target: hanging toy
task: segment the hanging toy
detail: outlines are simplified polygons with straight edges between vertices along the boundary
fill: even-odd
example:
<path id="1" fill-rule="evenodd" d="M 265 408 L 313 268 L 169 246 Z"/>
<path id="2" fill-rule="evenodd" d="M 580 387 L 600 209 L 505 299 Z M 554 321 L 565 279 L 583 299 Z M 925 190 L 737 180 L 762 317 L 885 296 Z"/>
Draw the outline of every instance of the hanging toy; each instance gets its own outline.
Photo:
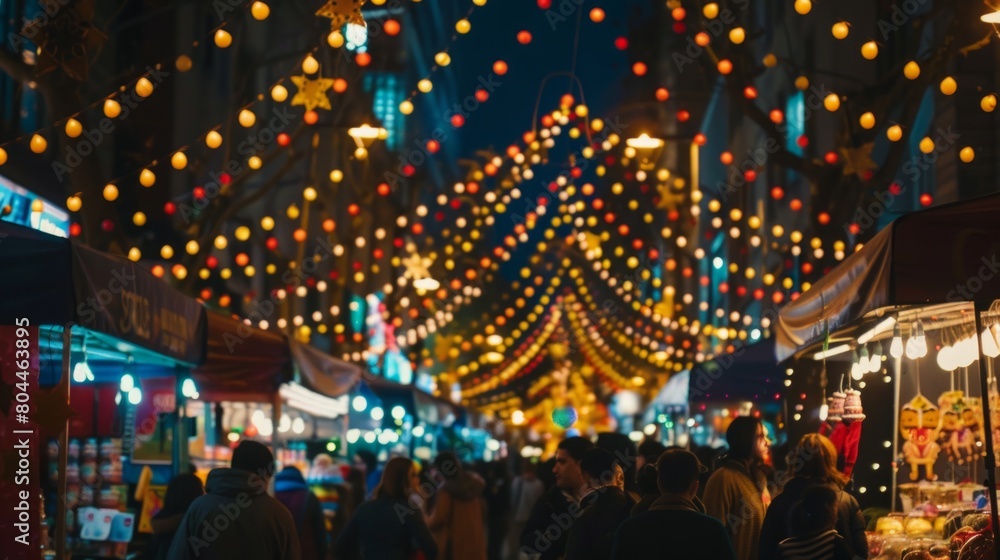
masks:
<path id="1" fill-rule="evenodd" d="M 844 413 L 842 417 L 844 423 L 849 424 L 855 422 L 861 422 L 867 417 L 863 412 L 863 408 L 860 396 L 860 391 L 852 389 L 848 389 L 845 394 L 844 405 Z"/>
<path id="2" fill-rule="evenodd" d="M 834 392 L 829 400 L 829 408 L 827 422 L 821 425 L 819 433 L 828 437 L 837 449 L 838 465 L 838 470 L 848 477 L 852 474 L 857 458 L 861 432 L 861 421 L 864 417 L 860 403 L 860 393 L 851 389 L 846 392 L 843 391 L 843 375 L 840 382 L 841 390 Z M 847 404 L 849 394 L 852 398 L 850 411 L 854 414 L 848 414 Z"/>
<path id="3" fill-rule="evenodd" d="M 959 463 L 961 458 L 959 451 L 963 426 L 960 411 L 955 404 L 963 397 L 963 391 L 948 391 L 941 394 L 938 399 L 938 403 L 941 419 L 937 441 L 949 462 Z"/>
<path id="4" fill-rule="evenodd" d="M 920 466 L 924 466 L 925 478 L 932 481 L 938 477 L 934 474 L 934 467 L 941 449 L 937 441 L 940 422 L 940 413 L 938 408 L 922 395 L 918 395 L 902 408 L 899 419 L 899 423 L 901 434 L 905 442 L 903 446 L 903 453 L 906 461 L 910 467 L 910 479 L 916 481 L 920 476 Z"/>
<path id="5" fill-rule="evenodd" d="M 985 435 L 983 429 L 983 421 L 982 400 L 979 398 L 966 398 L 962 404 L 962 423 L 967 431 L 966 438 L 963 442 L 962 452 L 966 461 L 971 462 L 978 460 L 981 456 L 985 456 L 984 445 Z M 959 464 L 963 463 L 960 459 Z"/>

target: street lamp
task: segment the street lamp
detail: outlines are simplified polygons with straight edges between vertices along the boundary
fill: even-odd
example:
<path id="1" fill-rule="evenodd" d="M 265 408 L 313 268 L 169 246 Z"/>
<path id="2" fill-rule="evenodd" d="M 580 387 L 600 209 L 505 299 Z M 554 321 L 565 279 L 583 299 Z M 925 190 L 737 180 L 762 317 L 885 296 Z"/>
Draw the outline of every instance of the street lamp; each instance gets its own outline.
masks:
<path id="1" fill-rule="evenodd" d="M 353 127 L 348 130 L 348 134 L 354 139 L 356 146 L 355 157 L 360 160 L 367 159 L 368 149 L 373 144 L 376 139 L 383 139 L 387 138 L 387 133 L 386 129 L 379 127 L 372 127 L 367 124 L 363 124 L 359 127 Z"/>
<path id="2" fill-rule="evenodd" d="M 626 145 L 634 151 L 639 160 L 641 169 L 648 170 L 653 169 L 665 144 L 662 139 L 650 137 L 647 133 L 642 133 L 636 138 L 630 138 L 626 140 Z"/>

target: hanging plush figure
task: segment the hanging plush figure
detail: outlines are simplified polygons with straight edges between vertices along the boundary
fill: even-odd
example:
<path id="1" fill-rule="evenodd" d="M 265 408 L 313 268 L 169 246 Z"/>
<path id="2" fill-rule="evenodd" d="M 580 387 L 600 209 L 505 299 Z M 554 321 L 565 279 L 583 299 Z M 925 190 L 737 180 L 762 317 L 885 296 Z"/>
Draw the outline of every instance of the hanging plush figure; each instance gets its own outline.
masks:
<path id="1" fill-rule="evenodd" d="M 829 400 L 829 408 L 827 422 L 821 425 L 820 433 L 828 437 L 837 449 L 838 455 L 838 468 L 845 476 L 850 477 L 857 459 L 858 449 L 861 432 L 861 421 L 865 416 L 862 409 L 859 392 L 849 389 L 846 393 L 841 391 L 834 392 Z"/>
<path id="2" fill-rule="evenodd" d="M 920 476 L 920 466 L 924 467 L 926 479 L 933 481 L 937 478 L 934 472 L 934 467 L 941 448 L 937 441 L 940 419 L 939 409 L 923 396 L 918 394 L 914 399 L 904 406 L 900 414 L 899 422 L 901 434 L 905 441 L 903 448 L 904 457 L 910 468 L 910 480 L 917 480 Z"/>
<path id="3" fill-rule="evenodd" d="M 983 431 L 983 414 L 982 410 L 981 399 L 977 398 L 969 398 L 964 400 L 964 405 L 962 408 L 962 421 L 965 428 L 968 432 L 965 436 L 963 451 L 966 461 L 972 462 L 985 455 L 984 444 L 985 435 Z"/>
<path id="4" fill-rule="evenodd" d="M 938 405 L 941 416 L 941 422 L 937 442 L 949 461 L 959 463 L 961 458 L 959 450 L 963 426 L 961 416 L 961 411 L 956 404 L 963 398 L 963 391 L 945 391 L 938 397 Z"/>

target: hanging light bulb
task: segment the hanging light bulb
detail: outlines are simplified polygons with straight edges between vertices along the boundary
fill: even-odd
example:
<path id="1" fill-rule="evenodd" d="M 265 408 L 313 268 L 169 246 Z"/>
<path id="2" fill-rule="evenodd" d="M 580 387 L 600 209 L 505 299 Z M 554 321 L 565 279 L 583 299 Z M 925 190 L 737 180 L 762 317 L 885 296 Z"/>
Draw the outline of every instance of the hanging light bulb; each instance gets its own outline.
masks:
<path id="1" fill-rule="evenodd" d="M 860 358 L 858 361 L 858 368 L 862 375 L 868 372 L 870 368 L 870 363 L 869 354 L 866 346 L 862 346 L 860 354 Z M 853 374 L 853 368 L 852 370 L 852 376 Z"/>
<path id="2" fill-rule="evenodd" d="M 873 352 L 870 361 L 868 372 L 871 373 L 877 373 L 881 370 L 882 364 L 881 343 L 875 343 L 873 347 Z"/>
<path id="3" fill-rule="evenodd" d="M 916 337 L 918 346 L 919 353 L 919 357 L 923 357 L 927 355 L 927 348 L 925 335 L 923 326 L 921 321 L 917 321 L 916 333 Z"/>
<path id="4" fill-rule="evenodd" d="M 82 360 L 74 366 L 73 375 L 73 381 L 80 383 L 94 380 L 94 376 L 90 367 L 87 362 L 86 339 L 85 336 L 82 346 Z"/>
<path id="5" fill-rule="evenodd" d="M 890 347 L 890 355 L 894 358 L 899 359 L 903 354 L 903 346 L 901 332 L 901 328 L 898 321 L 894 328 L 892 341 Z"/>
<path id="6" fill-rule="evenodd" d="M 120 382 L 120 391 L 124 393 L 129 393 L 135 386 L 135 382 L 134 378 L 131 373 L 126 372 L 122 376 Z"/>
<path id="7" fill-rule="evenodd" d="M 128 400 L 130 404 L 134 405 L 138 405 L 142 400 L 142 390 L 138 387 L 133 387 L 128 393 Z"/>
<path id="8" fill-rule="evenodd" d="M 905 346 L 905 354 L 907 358 L 911 360 L 915 360 L 920 358 L 920 348 L 915 336 L 912 336 L 907 339 Z"/>
<path id="9" fill-rule="evenodd" d="M 197 398 L 196 396 L 198 393 L 194 380 L 190 378 L 185 378 L 182 383 L 181 390 L 182 395 L 187 398 Z"/>
<path id="10" fill-rule="evenodd" d="M 851 375 L 852 379 L 857 380 L 862 380 L 864 373 L 862 370 L 856 350 L 852 350 L 853 360 L 852 359 Z"/>
<path id="11" fill-rule="evenodd" d="M 979 355 L 978 343 L 974 333 L 962 341 L 962 354 L 961 367 L 968 367 L 977 360 Z"/>
<path id="12" fill-rule="evenodd" d="M 939 351 L 936 360 L 939 367 L 944 371 L 953 371 L 955 368 L 953 357 L 954 353 L 954 348 L 948 345 L 944 345 Z"/>

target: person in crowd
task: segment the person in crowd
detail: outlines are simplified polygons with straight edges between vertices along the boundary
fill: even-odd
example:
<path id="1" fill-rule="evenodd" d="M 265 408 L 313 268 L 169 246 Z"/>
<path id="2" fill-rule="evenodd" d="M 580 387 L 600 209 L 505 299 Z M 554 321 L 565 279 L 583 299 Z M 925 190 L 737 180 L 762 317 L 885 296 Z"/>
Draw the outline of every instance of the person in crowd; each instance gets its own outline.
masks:
<path id="1" fill-rule="evenodd" d="M 510 506 L 510 525 L 504 550 L 503 557 L 508 560 L 519 560 L 520 553 L 519 549 L 520 537 L 530 517 L 534 505 L 545 492 L 544 485 L 536 475 L 536 468 L 534 463 L 527 459 L 522 459 L 520 473 L 511 483 Z"/>
<path id="2" fill-rule="evenodd" d="M 287 508 L 266 492 L 275 470 L 275 461 L 270 449 L 259 442 L 244 440 L 232 451 L 231 468 L 216 468 L 207 476 L 206 493 L 193 502 L 184 517 L 172 542 L 168 558 L 209 560 L 235 558 L 257 558 L 298 560 L 301 556 L 296 528 L 292 516 Z"/>
<path id="3" fill-rule="evenodd" d="M 373 496 L 374 489 L 379 483 L 382 477 L 382 471 L 378 465 L 378 459 L 374 453 L 366 449 L 363 449 L 356 452 L 353 461 L 353 466 L 363 471 L 366 476 L 366 485 L 368 493 L 365 497 L 369 499 Z"/>
<path id="4" fill-rule="evenodd" d="M 619 461 L 625 478 L 624 490 L 636 501 L 640 498 L 636 482 L 638 455 L 636 444 L 625 434 L 614 432 L 604 432 L 597 436 L 595 446 L 608 451 Z"/>
<path id="5" fill-rule="evenodd" d="M 739 560 L 757 560 L 760 532 L 765 515 L 765 502 L 770 501 L 766 494 L 766 480 L 761 470 L 761 462 L 766 455 L 769 443 L 766 432 L 758 418 L 743 416 L 733 419 L 726 432 L 726 438 L 729 448 L 726 458 L 708 480 L 703 497 L 706 512 L 722 522 L 730 533 Z"/>
<path id="6" fill-rule="evenodd" d="M 446 451 L 439 454 L 434 460 L 433 467 L 435 478 L 444 481 L 439 485 L 427 517 L 427 526 L 432 533 L 438 546 L 438 559 L 443 560 L 486 560 L 486 540 L 483 523 L 482 496 L 486 485 L 482 478 L 475 474 L 467 471 L 454 453 Z"/>
<path id="7" fill-rule="evenodd" d="M 674 449 L 663 452 L 656 464 L 657 480 L 661 495 L 650 507 L 649 511 L 632 517 L 622 523 L 616 533 L 611 556 L 612 560 L 626 560 L 649 557 L 654 553 L 677 560 L 735 560 L 737 556 L 728 532 L 718 520 L 705 514 L 704 510 L 696 500 L 699 484 L 699 473 L 707 471 L 694 454 L 684 449 Z"/>
<path id="8" fill-rule="evenodd" d="M 145 558 L 152 560 L 166 560 L 172 540 L 191 503 L 204 494 L 203 482 L 192 473 L 183 473 L 175 476 L 169 481 L 164 498 L 163 507 L 154 515 L 150 521 L 153 534 Z"/>
<path id="9" fill-rule="evenodd" d="M 578 436 L 564 439 L 558 446 L 552 471 L 555 479 L 554 486 L 543 495 L 536 503 L 521 535 L 521 551 L 524 556 L 541 560 L 556 560 L 563 556 L 565 552 L 569 529 L 580 510 L 580 503 L 586 483 L 580 464 L 585 453 L 595 446 L 590 440 Z"/>
<path id="10" fill-rule="evenodd" d="M 835 528 L 839 498 L 836 490 L 828 485 L 816 484 L 806 489 L 801 498 L 792 508 L 793 521 L 792 526 L 792 537 L 783 540 L 779 543 L 776 557 L 780 560 L 851 560 L 857 557 L 866 559 L 867 555 L 856 557 L 847 542 Z"/>
<path id="11" fill-rule="evenodd" d="M 788 466 L 792 477 L 784 486 L 783 492 L 775 497 L 767 512 L 761 531 L 759 554 L 760 560 L 769 560 L 778 557 L 778 544 L 791 535 L 792 513 L 795 504 L 801 500 L 807 490 L 815 486 L 830 487 L 837 495 L 835 530 L 843 538 L 853 554 L 863 558 L 868 554 L 864 518 L 857 500 L 843 489 L 848 480 L 837 468 L 837 452 L 833 443 L 826 437 L 817 433 L 811 433 L 803 436 L 789 457 Z"/>
<path id="12" fill-rule="evenodd" d="M 503 547 L 510 528 L 510 486 L 511 482 L 508 469 L 505 461 L 499 460 L 487 463 L 486 468 L 488 475 L 486 493 L 485 492 L 488 535 L 487 550 L 489 560 L 501 560 Z"/>
<path id="13" fill-rule="evenodd" d="M 664 445 L 654 439 L 646 438 L 638 445 L 638 455 L 636 465 L 636 470 L 639 471 L 646 465 L 651 465 L 655 466 L 659 457 L 666 449 Z"/>
<path id="14" fill-rule="evenodd" d="M 655 463 L 647 463 L 638 471 L 637 478 L 637 485 L 640 499 L 631 510 L 631 515 L 634 516 L 648 511 L 651 506 L 661 495 L 658 485 L 658 475 Z"/>
<path id="15" fill-rule="evenodd" d="M 615 532 L 620 524 L 629 517 L 631 510 L 635 503 L 624 490 L 624 475 L 620 460 L 604 449 L 596 448 L 586 452 L 581 461 L 581 467 L 586 481 L 585 494 L 581 504 L 585 506 L 578 518 L 574 520 L 567 539 L 565 560 L 606 560 L 611 556 Z"/>
<path id="16" fill-rule="evenodd" d="M 327 547 L 327 527 L 325 517 L 320 503 L 316 496 L 311 492 L 300 470 L 294 466 L 286 466 L 275 478 L 274 488 L 275 496 L 292 514 L 295 524 L 298 529 L 299 545 L 303 560 L 325 560 Z"/>
<path id="17" fill-rule="evenodd" d="M 425 560 L 436 560 L 438 552 L 438 547 L 426 526 L 421 512 L 412 499 L 419 484 L 418 474 L 413 462 L 407 458 L 397 457 L 389 460 L 383 469 L 381 481 L 374 490 L 374 499 L 361 504 L 348 521 L 335 543 L 334 558 L 341 559 L 381 560 L 411 560 L 421 556 Z"/>

